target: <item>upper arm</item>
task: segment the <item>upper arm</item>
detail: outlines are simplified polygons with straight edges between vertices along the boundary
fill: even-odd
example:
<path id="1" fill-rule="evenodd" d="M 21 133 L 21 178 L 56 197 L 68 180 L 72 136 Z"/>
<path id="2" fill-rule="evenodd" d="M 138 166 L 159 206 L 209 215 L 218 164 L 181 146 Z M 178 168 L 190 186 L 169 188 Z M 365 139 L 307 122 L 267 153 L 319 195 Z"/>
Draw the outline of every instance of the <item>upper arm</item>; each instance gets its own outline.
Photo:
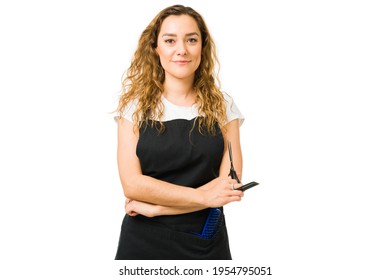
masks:
<path id="1" fill-rule="evenodd" d="M 118 134 L 117 153 L 118 169 L 120 178 L 123 187 L 129 184 L 125 180 L 131 180 L 131 176 L 142 174 L 140 163 L 138 158 L 136 154 L 136 149 L 138 141 L 138 134 L 134 127 L 133 123 L 124 118 L 120 118 L 118 121 Z"/>
<path id="2" fill-rule="evenodd" d="M 225 141 L 225 146 L 224 153 L 220 168 L 220 176 L 228 176 L 230 168 L 230 163 L 229 152 L 227 148 L 227 143 L 230 142 L 231 144 L 233 156 L 233 164 L 237 174 L 241 181 L 243 163 L 242 158 L 242 154 L 240 140 L 240 130 L 239 132 L 240 124 L 240 119 L 235 119 L 225 124 L 225 133 L 224 137 Z"/>

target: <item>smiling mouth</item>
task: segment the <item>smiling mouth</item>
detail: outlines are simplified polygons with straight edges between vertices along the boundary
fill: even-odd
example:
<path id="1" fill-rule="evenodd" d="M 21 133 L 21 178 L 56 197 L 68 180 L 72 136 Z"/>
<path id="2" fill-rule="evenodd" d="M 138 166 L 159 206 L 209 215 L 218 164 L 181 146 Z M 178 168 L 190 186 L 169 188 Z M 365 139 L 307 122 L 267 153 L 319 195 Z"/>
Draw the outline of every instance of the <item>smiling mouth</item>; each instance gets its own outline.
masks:
<path id="1" fill-rule="evenodd" d="M 177 64 L 186 64 L 192 61 L 183 60 L 179 60 L 177 61 L 171 61 Z"/>

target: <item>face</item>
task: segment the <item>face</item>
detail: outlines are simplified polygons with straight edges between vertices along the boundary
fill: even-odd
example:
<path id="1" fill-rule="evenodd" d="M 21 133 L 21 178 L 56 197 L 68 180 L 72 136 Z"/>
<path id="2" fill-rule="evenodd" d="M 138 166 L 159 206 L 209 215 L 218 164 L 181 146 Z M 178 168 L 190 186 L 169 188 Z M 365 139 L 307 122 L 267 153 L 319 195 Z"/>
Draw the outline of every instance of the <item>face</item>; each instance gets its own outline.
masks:
<path id="1" fill-rule="evenodd" d="M 158 38 L 156 50 L 159 56 L 161 64 L 165 71 L 166 78 L 187 79 L 193 79 L 195 72 L 199 65 L 201 60 L 201 55 L 202 45 L 201 34 L 196 22 L 191 16 L 185 15 L 178 16 L 169 16 L 163 21 Z"/>

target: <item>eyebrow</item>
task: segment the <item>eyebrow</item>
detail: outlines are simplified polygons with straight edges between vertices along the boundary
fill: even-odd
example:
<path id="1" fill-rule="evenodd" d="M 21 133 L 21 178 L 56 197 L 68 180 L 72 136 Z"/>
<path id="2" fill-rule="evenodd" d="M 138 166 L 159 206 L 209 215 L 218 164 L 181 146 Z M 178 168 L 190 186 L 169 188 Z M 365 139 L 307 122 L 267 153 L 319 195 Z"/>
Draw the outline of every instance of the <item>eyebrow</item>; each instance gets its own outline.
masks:
<path id="1" fill-rule="evenodd" d="M 177 34 L 171 33 L 165 33 L 161 36 L 163 37 L 166 36 L 177 37 Z M 191 36 L 195 35 L 198 36 L 200 35 L 196 32 L 191 32 L 184 35 L 187 36 Z"/>

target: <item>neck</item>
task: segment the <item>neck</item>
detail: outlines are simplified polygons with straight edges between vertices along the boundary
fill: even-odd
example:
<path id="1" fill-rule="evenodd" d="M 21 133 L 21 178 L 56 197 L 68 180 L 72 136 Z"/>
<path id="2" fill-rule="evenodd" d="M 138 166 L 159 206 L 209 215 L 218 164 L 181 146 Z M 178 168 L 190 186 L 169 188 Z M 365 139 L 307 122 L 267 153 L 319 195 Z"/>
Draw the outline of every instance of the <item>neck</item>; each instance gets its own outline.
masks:
<path id="1" fill-rule="evenodd" d="M 195 94 L 193 90 L 193 79 L 187 80 L 171 79 L 167 78 L 164 83 L 164 90 L 163 94 L 165 98 L 166 98 L 171 102 L 177 105 L 190 106 L 195 103 Z"/>

